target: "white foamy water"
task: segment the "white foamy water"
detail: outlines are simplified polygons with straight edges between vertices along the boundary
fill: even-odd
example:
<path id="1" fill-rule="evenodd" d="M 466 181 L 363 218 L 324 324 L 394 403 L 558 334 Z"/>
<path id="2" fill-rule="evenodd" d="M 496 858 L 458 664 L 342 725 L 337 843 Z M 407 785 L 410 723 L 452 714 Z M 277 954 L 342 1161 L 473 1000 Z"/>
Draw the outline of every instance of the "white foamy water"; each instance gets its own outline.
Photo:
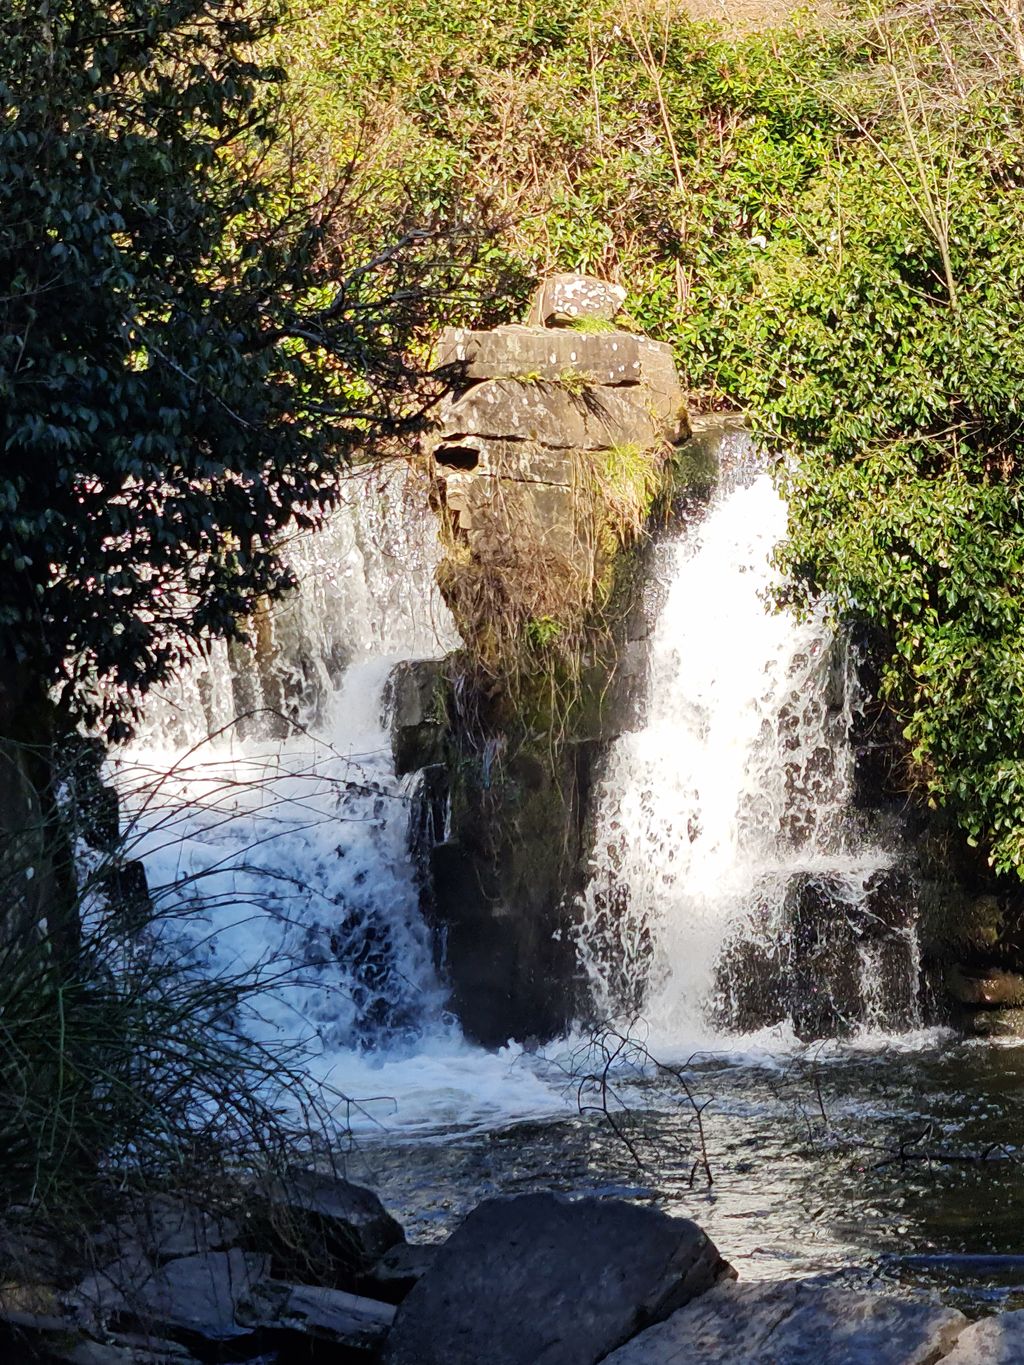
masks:
<path id="1" fill-rule="evenodd" d="M 445 1008 L 408 836 L 415 779 L 395 777 L 385 714 L 385 681 L 398 660 L 440 657 L 459 641 L 433 580 L 439 549 L 424 490 L 401 467 L 354 479 L 350 496 L 321 533 L 295 540 L 287 549 L 301 586 L 259 626 L 265 654 L 217 646 L 209 659 L 154 699 L 137 740 L 115 763 L 113 777 L 127 800 L 131 854 L 144 860 L 164 942 L 208 977 L 259 979 L 263 988 L 243 1006 L 243 1027 L 254 1039 L 290 1053 L 341 1127 L 361 1132 L 419 1132 L 452 1122 L 468 1128 L 553 1111 L 562 1099 L 521 1060 L 518 1048 L 491 1055 L 466 1043 Z M 298 723 L 290 727 L 266 707 L 277 707 Z"/>
<path id="2" fill-rule="evenodd" d="M 259 650 L 217 647 L 209 661 L 155 699 L 137 743 L 116 762 L 116 780 L 128 797 L 136 855 L 144 858 L 166 944 L 209 976 L 257 975 L 265 987 L 245 1010 L 244 1027 L 260 1042 L 289 1048 L 344 1128 L 371 1135 L 425 1135 L 478 1129 L 572 1110 L 580 1041 L 572 1038 L 532 1056 L 513 1046 L 491 1054 L 467 1043 L 446 1009 L 408 837 L 415 783 L 395 777 L 384 713 L 385 680 L 397 660 L 441 656 L 458 642 L 433 582 L 438 550 L 424 491 L 400 468 L 360 479 L 327 529 L 288 547 L 301 588 L 259 625 Z M 887 860 L 848 837 L 848 706 L 833 640 L 820 618 L 800 624 L 767 608 L 771 551 L 785 530 L 785 509 L 765 474 L 720 495 L 703 523 L 659 547 L 657 569 L 667 593 L 651 644 L 650 700 L 644 727 L 616 742 L 602 789 L 582 944 L 599 1011 L 612 1018 L 641 1009 L 654 1055 L 706 1052 L 764 1066 L 805 1048 L 785 1019 L 736 1037 L 714 1012 L 743 979 L 719 967 L 737 933 L 769 955 L 785 956 L 787 888 L 797 874 L 825 879 L 833 896 L 859 906 L 867 882 Z M 865 1019 L 856 1044 L 871 1050 L 899 1020 L 876 944 L 862 945 Z"/>
<path id="3" fill-rule="evenodd" d="M 579 942 L 600 1012 L 611 1019 L 642 1013 L 653 1048 L 672 1053 L 744 1045 L 730 1034 L 744 1014 L 757 971 L 785 980 L 794 951 L 792 889 L 811 887 L 838 915 L 861 907 L 874 878 L 889 866 L 888 854 L 859 843 L 849 817 L 853 755 L 848 740 L 851 694 L 844 658 L 821 613 L 800 622 L 768 605 L 776 577 L 771 554 L 786 531 L 786 508 L 767 473 L 756 473 L 719 492 L 702 522 L 661 547 L 659 570 L 668 590 L 651 641 L 648 711 L 643 727 L 615 742 L 599 794 L 591 877 Z M 877 947 L 865 943 L 858 966 L 863 1027 L 891 1026 L 916 989 L 916 959 L 908 939 L 906 968 L 894 989 L 881 980 Z M 784 1018 L 747 1041 L 790 1050 L 796 1042 L 788 1019 Z M 810 979 L 793 989 L 813 993 L 832 984 Z"/>

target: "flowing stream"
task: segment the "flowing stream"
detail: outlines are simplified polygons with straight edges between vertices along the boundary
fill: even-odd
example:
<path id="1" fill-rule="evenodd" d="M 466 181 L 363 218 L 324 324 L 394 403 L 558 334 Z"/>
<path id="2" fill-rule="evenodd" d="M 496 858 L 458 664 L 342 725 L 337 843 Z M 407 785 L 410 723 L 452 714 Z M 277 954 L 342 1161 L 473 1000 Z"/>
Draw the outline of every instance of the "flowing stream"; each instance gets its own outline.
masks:
<path id="1" fill-rule="evenodd" d="M 186 960 L 208 974 L 257 973 L 266 986 L 245 1024 L 262 1041 L 293 1044 L 311 1081 L 329 1095 L 339 1133 L 352 1141 L 352 1175 L 374 1182 L 417 1236 L 439 1237 L 482 1196 L 541 1187 L 623 1194 L 697 1217 L 747 1276 L 818 1272 L 931 1293 L 934 1280 L 898 1260 L 912 1251 L 1011 1249 L 1023 1186 L 1014 1161 L 941 1167 L 893 1158 L 911 1142 L 975 1145 L 991 1137 L 1011 1149 L 1024 1091 L 1024 1058 L 1017 1049 L 958 1043 L 921 1026 L 914 914 L 893 912 L 894 857 L 853 809 L 851 727 L 859 706 L 855 661 L 818 615 L 800 623 L 769 609 L 772 549 L 786 529 L 784 506 L 742 439 L 708 508 L 652 550 L 654 612 L 643 722 L 612 745 L 596 793 L 590 881 L 580 905 L 577 947 L 604 1028 L 527 1052 L 515 1045 L 490 1053 L 468 1044 L 446 1010 L 408 834 L 416 780 L 395 777 L 387 732 L 386 679 L 396 660 L 441 656 L 458 642 L 432 580 L 438 552 L 423 490 L 401 469 L 366 476 L 324 532 L 288 547 L 301 589 L 257 630 L 253 649 L 223 648 L 154 702 L 138 740 L 115 765 L 165 934 Z M 963 1302 L 1016 1302 L 1014 1285 L 956 1281 Z"/>

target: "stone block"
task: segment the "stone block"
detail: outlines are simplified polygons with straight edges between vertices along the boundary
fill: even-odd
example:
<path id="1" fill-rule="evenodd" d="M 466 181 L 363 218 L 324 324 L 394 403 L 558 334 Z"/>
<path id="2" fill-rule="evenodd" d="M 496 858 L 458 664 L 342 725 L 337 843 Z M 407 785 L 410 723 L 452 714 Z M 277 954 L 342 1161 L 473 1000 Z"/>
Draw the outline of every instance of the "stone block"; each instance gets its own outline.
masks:
<path id="1" fill-rule="evenodd" d="M 604 1365 L 741 1365 L 859 1365 L 934 1365 L 956 1341 L 967 1320 L 956 1310 L 797 1281 L 721 1285 L 607 1356 Z"/>
<path id="2" fill-rule="evenodd" d="M 685 414 L 669 418 L 659 414 L 653 402 L 645 401 L 645 391 L 638 386 L 596 386 L 576 392 L 557 384 L 493 378 L 480 383 L 444 406 L 438 417 L 443 443 L 453 447 L 467 437 L 486 437 L 534 442 L 558 449 L 605 449 L 632 444 L 647 448 L 680 439 L 681 422 L 685 423 Z"/>
<path id="3" fill-rule="evenodd" d="M 951 1352 L 942 1358 L 944 1365 L 1019 1365 L 1024 1359 L 1024 1311 L 1012 1311 L 983 1319 L 968 1326 L 961 1332 Z"/>
<path id="4" fill-rule="evenodd" d="M 602 281 L 594 277 L 574 272 L 561 272 L 548 277 L 537 290 L 528 313 L 528 324 L 543 327 L 565 327 L 582 318 L 611 322 L 621 310 L 626 298 L 626 290 L 621 286 Z"/>
<path id="5" fill-rule="evenodd" d="M 474 436 L 452 440 L 446 440 L 435 449 L 434 456 L 439 475 L 447 479 L 462 474 L 509 479 L 521 482 L 548 484 L 566 488 L 574 486 L 579 476 L 579 460 L 577 452 L 570 449 L 554 449 L 529 440 L 507 440 Z"/>
<path id="6" fill-rule="evenodd" d="M 465 534 L 470 547 L 481 559 L 510 564 L 524 551 L 533 561 L 546 555 L 577 566 L 583 573 L 590 570 L 590 553 L 582 507 L 576 490 L 567 487 L 470 476 L 446 480 L 446 503 L 459 532 Z"/>
<path id="7" fill-rule="evenodd" d="M 466 385 L 484 380 L 530 376 L 534 379 L 557 383 L 565 374 L 582 375 L 596 385 L 644 385 L 659 392 L 676 394 L 677 406 L 684 399 L 671 346 L 633 333 L 618 331 L 590 334 L 514 325 L 480 331 L 458 328 L 447 328 L 441 335 L 437 357 L 439 366 L 456 368 L 458 379 Z"/>

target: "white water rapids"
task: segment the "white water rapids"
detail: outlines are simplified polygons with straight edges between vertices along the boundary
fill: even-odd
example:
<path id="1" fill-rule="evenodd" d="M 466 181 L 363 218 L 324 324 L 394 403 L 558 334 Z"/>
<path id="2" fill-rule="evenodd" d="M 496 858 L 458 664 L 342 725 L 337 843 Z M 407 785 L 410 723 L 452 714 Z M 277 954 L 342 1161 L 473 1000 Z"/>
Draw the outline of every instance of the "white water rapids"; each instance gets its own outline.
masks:
<path id="1" fill-rule="evenodd" d="M 408 837 L 413 782 L 395 778 L 383 712 L 386 677 L 396 660 L 440 656 L 457 642 L 432 580 L 438 549 L 423 490 L 397 471 L 361 479 L 326 531 L 290 549 L 302 586 L 273 618 L 273 668 L 225 649 L 153 704 L 139 740 L 117 762 L 117 781 L 128 797 L 136 855 L 143 858 L 165 932 L 188 961 L 208 973 L 257 972 L 267 985 L 245 1025 L 263 1040 L 297 1044 L 312 1082 L 336 1091 L 339 1125 L 401 1132 L 441 1132 L 448 1126 L 481 1127 L 564 1109 L 568 1044 L 529 1058 L 514 1046 L 492 1055 L 466 1043 L 445 1008 Z M 654 558 L 667 595 L 651 640 L 649 704 L 643 728 L 616 741 L 599 791 L 592 876 L 581 910 L 580 949 L 601 1014 L 621 1016 L 639 1007 L 661 1046 L 684 1057 L 698 1047 L 743 1048 L 727 998 L 743 981 L 721 966 L 737 936 L 769 957 L 785 955 L 787 890 L 797 874 L 822 874 L 834 901 L 856 900 L 887 858 L 848 837 L 849 756 L 833 643 L 821 620 L 798 624 L 765 605 L 772 548 L 785 529 L 785 510 L 767 475 L 720 490 L 701 524 L 664 541 Z M 866 1022 L 882 1025 L 894 1011 L 870 944 L 861 953 Z M 302 720 L 302 731 L 275 739 L 276 708 Z M 793 1044 L 792 1032 L 780 1026 L 767 1045 Z"/>
<path id="2" fill-rule="evenodd" d="M 767 472 L 744 471 L 742 451 L 737 481 L 722 486 L 700 524 L 657 547 L 657 570 L 667 592 L 650 640 L 649 698 L 645 724 L 615 742 L 599 794 L 591 874 L 580 933 L 581 949 L 599 1011 L 608 1017 L 641 1012 L 653 1046 L 677 1055 L 682 1045 L 720 1047 L 733 1026 L 751 1014 L 742 997 L 753 988 L 750 972 L 784 975 L 796 934 L 791 915 L 794 887 L 816 890 L 827 914 L 844 923 L 892 861 L 890 853 L 864 842 L 851 809 L 854 754 L 849 738 L 857 685 L 849 659 L 820 612 L 801 622 L 769 604 L 778 577 L 771 558 L 786 529 L 786 509 Z M 913 934 L 898 935 L 895 981 L 882 970 L 873 944 L 852 944 L 859 1032 L 916 1026 L 917 961 Z M 802 989 L 827 992 L 831 982 L 807 980 Z"/>

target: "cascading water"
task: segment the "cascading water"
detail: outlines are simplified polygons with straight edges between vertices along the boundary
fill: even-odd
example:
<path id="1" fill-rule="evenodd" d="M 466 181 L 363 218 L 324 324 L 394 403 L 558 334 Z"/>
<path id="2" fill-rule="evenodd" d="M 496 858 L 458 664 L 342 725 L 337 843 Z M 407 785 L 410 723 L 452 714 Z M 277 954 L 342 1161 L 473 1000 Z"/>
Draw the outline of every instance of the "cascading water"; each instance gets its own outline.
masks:
<path id="1" fill-rule="evenodd" d="M 385 714 L 387 680 L 396 661 L 442 656 L 459 641 L 433 579 L 440 548 L 425 492 L 403 465 L 353 477 L 346 500 L 323 530 L 286 547 L 300 588 L 256 626 L 254 647 L 215 647 L 209 660 L 151 699 L 140 735 L 113 767 L 130 821 L 126 837 L 132 853 L 144 861 L 161 933 L 189 965 L 209 975 L 260 982 L 242 1023 L 252 1037 L 288 1052 L 343 1129 L 394 1133 L 491 1125 L 497 1118 L 549 1113 L 558 1098 L 509 1051 L 490 1055 L 466 1043 L 446 1010 L 409 838 L 416 778 L 396 778 Z"/>
<path id="2" fill-rule="evenodd" d="M 592 872 L 584 903 L 579 945 L 600 1013 L 613 1019 L 640 1012 L 655 1037 L 674 1047 L 786 1021 L 801 1036 L 826 1036 L 859 1027 L 890 1028 L 915 1024 L 917 965 L 913 928 L 894 924 L 885 907 L 892 898 L 891 856 L 865 839 L 851 810 L 853 753 L 849 740 L 856 685 L 848 654 L 819 613 L 802 622 L 771 610 L 772 551 L 786 531 L 786 508 L 767 473 L 758 471 L 748 444 L 732 479 L 724 481 L 701 522 L 658 546 L 655 571 L 665 582 L 665 599 L 651 639 L 648 710 L 643 728 L 621 737 L 612 749 L 598 796 Z"/>
<path id="3" fill-rule="evenodd" d="M 212 973 L 254 973 L 266 983 L 252 1026 L 267 1039 L 288 1038 L 320 1058 L 321 1079 L 327 1080 L 339 1052 L 385 1040 L 396 1048 L 438 1025 L 443 997 L 434 969 L 409 848 L 410 784 L 395 778 L 383 711 L 385 682 L 397 659 L 438 656 L 454 643 L 454 629 L 433 585 L 435 536 L 422 496 L 415 516 L 403 470 L 356 479 L 354 495 L 323 532 L 287 547 L 301 587 L 271 619 L 273 638 L 258 627 L 256 652 L 222 649 L 153 704 L 139 742 L 120 762 L 121 783 L 130 789 L 139 856 L 144 859 L 157 909 L 186 952 Z"/>

